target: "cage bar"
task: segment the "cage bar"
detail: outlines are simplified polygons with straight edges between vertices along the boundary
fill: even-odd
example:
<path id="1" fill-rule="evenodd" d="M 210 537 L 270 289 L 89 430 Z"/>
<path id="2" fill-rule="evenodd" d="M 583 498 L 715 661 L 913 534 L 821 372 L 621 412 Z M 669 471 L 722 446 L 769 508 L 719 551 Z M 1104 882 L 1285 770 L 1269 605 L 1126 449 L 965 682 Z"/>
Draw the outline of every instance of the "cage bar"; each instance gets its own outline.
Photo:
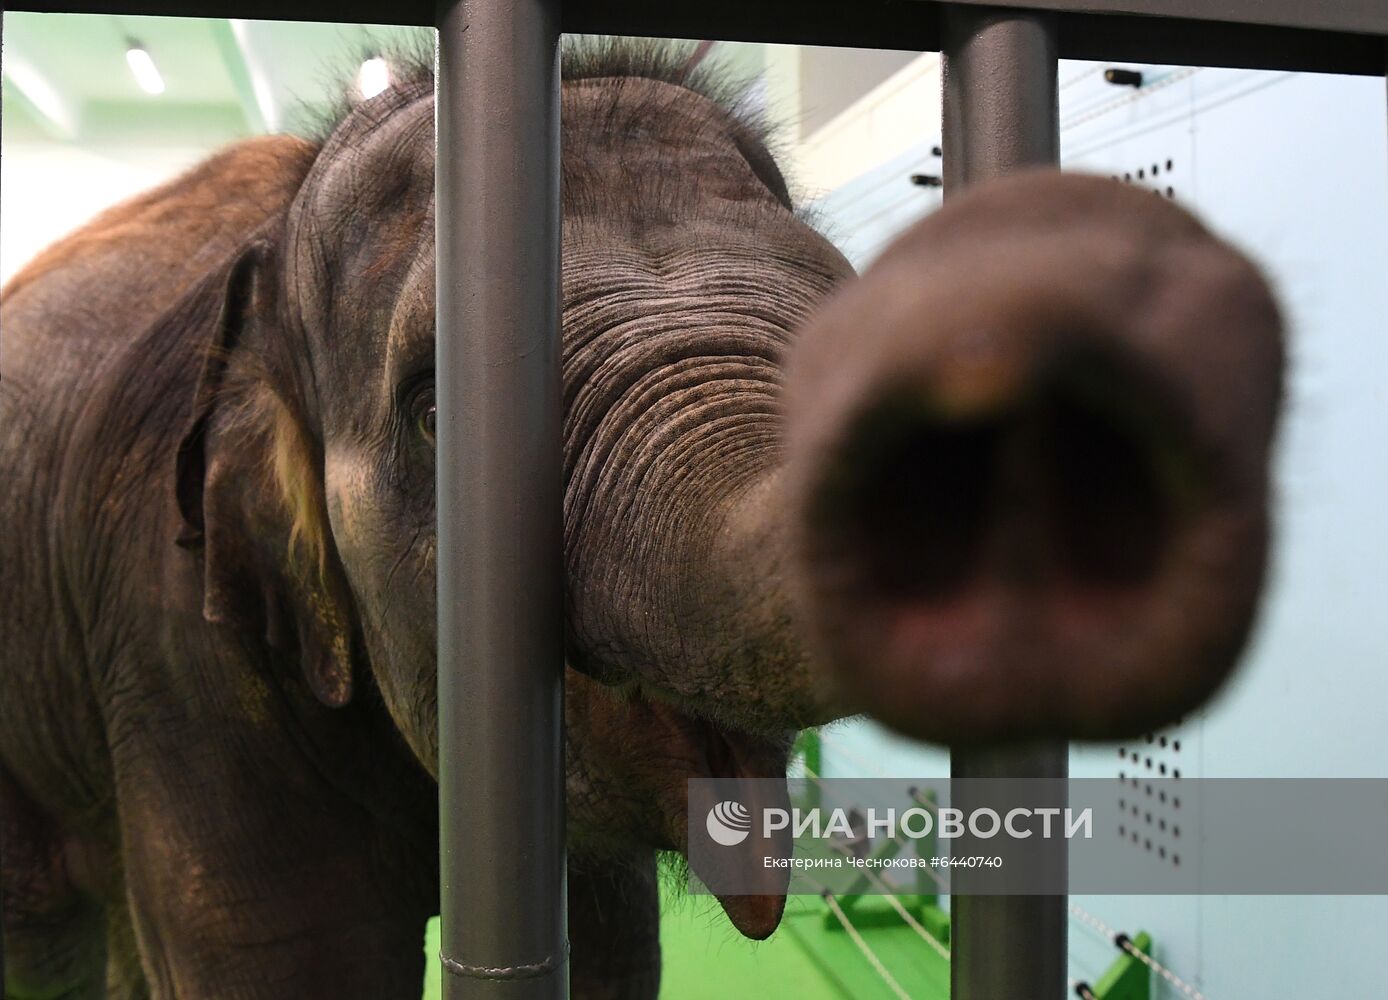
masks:
<path id="1" fill-rule="evenodd" d="M 1055 62 L 1058 57 L 1382 75 L 1388 72 L 1388 6 L 1372 0 L 1013 0 L 1025 12 L 925 1 L 865 0 L 850 11 L 838 0 L 668 0 L 565 0 L 497 0 L 402 0 L 386 6 L 372 0 L 21 0 L 9 9 L 46 12 L 214 16 L 430 25 L 439 27 L 437 222 L 438 269 L 440 778 L 446 997 L 552 999 L 566 996 L 562 762 L 562 561 L 560 511 L 558 31 L 848 45 L 946 52 L 946 191 L 1027 163 L 1056 159 Z M 954 995 L 958 999 L 1061 994 L 1065 981 L 1065 909 L 1056 897 L 955 898 Z M 1064 777 L 1067 761 L 1063 743 L 1020 751 L 956 753 L 953 776 Z"/>
<path id="2" fill-rule="evenodd" d="M 1388 34 L 1388 7 L 1376 0 L 1134 0 L 1017 0 L 1014 6 L 1057 13 L 1061 58 L 1321 72 L 1378 76 L 1384 72 L 1384 47 Z M 566 0 L 562 9 L 563 31 L 675 38 L 701 38 L 929 51 L 939 51 L 942 12 L 951 5 L 934 0 L 859 0 L 848 14 L 840 0 L 665 0 L 657 5 L 644 0 Z M 386 6 L 373 0 L 38 0 L 20 0 L 10 8 L 25 11 L 251 18 L 435 26 L 434 0 L 399 0 Z"/>
<path id="3" fill-rule="evenodd" d="M 1058 68 L 1057 24 L 1052 14 L 962 6 L 948 8 L 944 21 L 943 112 L 943 159 L 946 200 L 958 194 L 964 187 L 1033 165 L 1055 165 L 1059 159 Z M 1066 988 L 1067 908 L 1064 896 L 975 896 L 956 894 L 951 897 L 951 997 L 955 1000 L 996 1000 L 1003 997 L 1060 997 Z M 1012 778 L 1065 778 L 1068 772 L 1068 747 L 1062 742 L 1015 750 L 952 750 L 951 779 Z M 1041 842 L 1035 861 L 1063 875 L 1067 861 L 1064 839 Z M 951 800 L 957 808 L 969 808 L 956 791 Z"/>
<path id="4" fill-rule="evenodd" d="M 436 157 L 439 673 L 442 953 L 446 999 L 559 1000 L 567 995 L 563 753 L 563 650 L 559 288 L 559 22 L 557 0 L 446 0 L 439 6 Z"/>

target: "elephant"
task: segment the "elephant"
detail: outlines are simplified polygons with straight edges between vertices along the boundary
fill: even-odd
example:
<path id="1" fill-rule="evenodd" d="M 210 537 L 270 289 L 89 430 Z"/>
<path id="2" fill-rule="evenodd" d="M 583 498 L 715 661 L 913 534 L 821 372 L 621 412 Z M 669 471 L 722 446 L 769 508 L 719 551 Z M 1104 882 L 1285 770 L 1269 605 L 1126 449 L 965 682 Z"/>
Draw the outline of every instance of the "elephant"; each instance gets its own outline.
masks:
<path id="1" fill-rule="evenodd" d="M 1281 387 L 1280 319 L 1257 269 L 1177 207 L 1105 180 L 1041 171 L 968 193 L 916 228 L 862 279 L 798 208 L 764 134 L 711 77 L 629 47 L 566 58 L 562 88 L 564 553 L 571 978 L 575 997 L 653 997 L 660 981 L 655 852 L 685 847 L 684 783 L 691 777 L 783 777 L 793 733 L 868 708 L 904 730 L 959 743 L 1115 735 L 1185 709 L 1208 695 L 1231 666 L 1250 623 L 1265 556 L 1267 456 Z M 0 647 L 0 775 L 7 997 L 417 997 L 423 972 L 422 927 L 438 909 L 433 82 L 428 67 L 400 66 L 386 92 L 344 107 L 317 137 L 267 136 L 234 144 L 167 184 L 110 210 L 40 255 L 4 289 L 0 360 Z M 720 902 L 739 931 L 765 938 L 781 918 L 784 884 Z"/>

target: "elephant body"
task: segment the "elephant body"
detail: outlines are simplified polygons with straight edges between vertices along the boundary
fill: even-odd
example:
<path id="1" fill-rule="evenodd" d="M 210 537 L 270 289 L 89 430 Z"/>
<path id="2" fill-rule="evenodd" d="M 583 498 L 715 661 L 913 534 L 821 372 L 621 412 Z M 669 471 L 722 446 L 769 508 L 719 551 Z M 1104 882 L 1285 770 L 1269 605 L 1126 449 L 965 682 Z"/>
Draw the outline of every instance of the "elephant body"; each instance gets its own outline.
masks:
<path id="1" fill-rule="evenodd" d="M 361 287 L 387 286 L 397 308 L 432 309 L 432 92 L 422 71 L 374 104 L 348 110 L 323 142 L 278 135 L 236 144 L 164 186 L 109 211 L 36 258 L 5 290 L 0 456 L 8 487 L 0 497 L 0 646 L 0 818 L 4 822 L 6 997 L 415 997 L 421 987 L 423 924 L 439 909 L 432 640 L 433 577 L 429 539 L 392 557 L 390 601 L 419 604 L 403 621 L 382 604 L 373 623 L 359 620 L 361 605 L 384 594 L 344 582 L 343 555 L 323 521 L 354 516 L 323 495 L 325 435 L 305 372 L 267 371 L 268 365 L 311 366 L 302 342 L 246 345 L 251 320 L 275 309 L 250 272 L 281 262 L 287 216 L 307 214 L 305 181 L 347 167 L 362 133 L 401 123 L 379 155 L 409 162 L 360 198 L 389 219 L 351 275 Z M 571 895 L 575 995 L 653 997 L 659 978 L 654 852 L 680 846 L 681 773 L 701 773 L 705 724 L 629 690 L 615 693 L 570 670 Z M 570 137 L 614 112 L 630 119 L 619 141 L 636 150 L 670 102 L 688 104 L 733 161 L 747 163 L 731 136 L 743 127 L 711 99 L 654 76 L 675 71 L 645 57 L 609 53 L 564 84 Z M 368 628 L 407 630 L 418 676 L 385 681 L 370 660 Z M 571 197 L 610 200 L 616 179 L 584 177 L 621 153 L 595 142 L 566 159 Z M 778 773 L 796 720 L 789 717 L 765 739 L 766 774 Z M 752 171 L 730 181 L 713 155 L 703 167 L 725 196 L 761 182 Z M 379 342 L 355 341 L 365 378 L 380 364 Z M 291 380 L 259 399 L 245 387 L 260 378 Z M 354 317 L 363 326 L 381 319 L 369 304 Z M 578 209 L 566 214 L 572 229 L 587 225 Z M 432 522 L 432 496 L 416 512 Z"/>
<path id="2" fill-rule="evenodd" d="M 3 808 L 7 996 L 418 996 L 423 922 L 436 908 L 435 794 L 427 774 L 409 760 L 383 711 L 368 698 L 331 713 L 285 674 L 293 660 L 257 636 L 206 619 L 197 553 L 175 544 L 183 528 L 172 477 L 207 349 L 187 311 L 188 295 L 270 217 L 285 211 L 313 158 L 308 142 L 277 136 L 235 146 L 147 196 L 112 210 L 32 263 L 7 288 L 4 300 L 3 460 L 10 486 L 0 498 L 3 522 L 0 706 L 0 804 Z"/>
<path id="3" fill-rule="evenodd" d="M 783 776 L 793 734 L 867 704 L 905 730 L 960 741 L 1120 735 L 1191 707 L 1227 673 L 1247 631 L 1263 567 L 1266 460 L 1282 364 L 1275 306 L 1255 270 L 1176 207 L 1099 179 L 1040 174 L 968 195 L 938 213 L 831 303 L 792 351 L 793 337 L 852 269 L 799 214 L 759 131 L 679 61 L 615 48 L 566 61 L 562 93 L 564 478 L 571 978 L 575 997 L 651 998 L 660 982 L 655 854 L 687 847 L 686 779 Z M 345 108 L 320 140 L 275 136 L 234 145 L 168 185 L 107 212 L 39 257 L 4 290 L 0 353 L 0 776 L 7 997 L 415 998 L 421 986 L 423 924 L 439 907 L 435 626 L 433 80 L 407 67 L 385 93 Z M 769 875 L 757 894 L 719 898 L 739 931 L 765 938 L 784 908 L 785 875 Z"/>

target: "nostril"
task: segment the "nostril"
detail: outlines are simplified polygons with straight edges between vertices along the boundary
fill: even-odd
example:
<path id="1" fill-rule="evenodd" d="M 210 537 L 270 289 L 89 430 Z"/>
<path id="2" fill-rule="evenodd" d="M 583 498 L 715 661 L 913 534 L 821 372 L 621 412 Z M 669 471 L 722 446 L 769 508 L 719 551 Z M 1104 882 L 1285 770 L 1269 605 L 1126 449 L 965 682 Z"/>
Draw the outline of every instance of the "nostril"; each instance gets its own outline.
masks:
<path id="1" fill-rule="evenodd" d="M 1039 498 L 1052 529 L 1056 574 L 1073 586 L 1109 589 L 1141 586 L 1160 572 L 1181 524 L 1204 493 L 1203 478 L 1192 441 L 1153 385 L 1104 357 L 1074 360 L 1038 394 L 1036 405 L 1043 484 Z"/>
<path id="2" fill-rule="evenodd" d="M 963 420 L 946 418 L 929 408 L 914 389 L 885 395 L 859 419 L 846 438 L 849 443 L 827 474 L 810 517 L 821 530 L 812 535 L 839 548 L 843 566 L 857 568 L 855 583 L 880 594 L 912 600 L 948 601 L 977 577 L 986 543 L 1000 452 L 1005 441 L 1006 423 L 999 419 Z"/>
<path id="3" fill-rule="evenodd" d="M 1053 434 L 1049 457 L 1053 471 L 1051 507 L 1056 526 L 1056 553 L 1062 575 L 1076 582 L 1104 586 L 1136 585 L 1151 577 L 1158 569 L 1172 534 L 1175 516 L 1172 499 L 1163 492 L 1148 448 L 1138 435 L 1114 423 L 1102 411 L 1067 400 L 1055 400 L 1048 415 Z"/>
<path id="4" fill-rule="evenodd" d="M 885 390 L 854 421 L 824 471 L 810 511 L 810 527 L 821 565 L 837 565 L 849 586 L 887 598 L 943 604 L 965 596 L 990 574 L 1052 587 L 1111 591 L 1142 586 L 1157 574 L 1201 486 L 1193 449 L 1153 384 L 1106 355 L 1068 351 L 985 414 L 959 417 L 932 405 L 926 392 L 911 386 Z"/>

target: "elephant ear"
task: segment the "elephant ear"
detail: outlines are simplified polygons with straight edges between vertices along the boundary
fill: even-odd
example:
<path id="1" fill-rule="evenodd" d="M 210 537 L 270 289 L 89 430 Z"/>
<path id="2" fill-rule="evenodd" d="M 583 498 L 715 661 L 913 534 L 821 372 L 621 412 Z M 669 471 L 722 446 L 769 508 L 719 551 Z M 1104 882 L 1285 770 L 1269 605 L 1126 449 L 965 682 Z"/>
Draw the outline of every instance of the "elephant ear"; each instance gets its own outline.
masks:
<path id="1" fill-rule="evenodd" d="M 176 544 L 201 555 L 205 620 L 262 636 L 271 647 L 297 649 L 307 683 L 320 701 L 335 708 L 346 704 L 352 696 L 355 656 L 361 647 L 351 595 L 328 528 L 323 486 L 321 450 L 308 430 L 288 377 L 275 378 L 277 338 L 270 267 L 275 251 L 267 241 L 249 244 L 229 266 L 210 276 L 164 319 L 202 347 L 203 363 L 192 398 L 192 410 L 175 459 L 175 493 L 183 524 Z"/>

